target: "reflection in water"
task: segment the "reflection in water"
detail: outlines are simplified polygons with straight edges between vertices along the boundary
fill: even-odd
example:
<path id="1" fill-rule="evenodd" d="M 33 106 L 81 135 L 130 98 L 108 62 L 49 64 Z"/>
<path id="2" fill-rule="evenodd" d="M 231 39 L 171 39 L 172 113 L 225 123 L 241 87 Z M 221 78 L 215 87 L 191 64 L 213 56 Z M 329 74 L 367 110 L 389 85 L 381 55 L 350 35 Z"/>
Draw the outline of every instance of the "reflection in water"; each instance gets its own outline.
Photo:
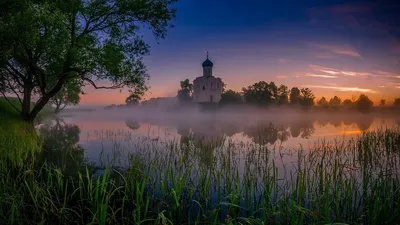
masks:
<path id="1" fill-rule="evenodd" d="M 140 125 L 138 121 L 130 119 L 127 119 L 125 122 L 126 126 L 132 130 L 136 130 L 140 128 Z"/>
<path id="2" fill-rule="evenodd" d="M 43 124 L 39 129 L 39 133 L 43 138 L 43 150 L 39 156 L 40 160 L 52 164 L 67 174 L 69 173 L 76 172 L 78 168 L 83 168 L 86 164 L 84 154 L 84 150 L 79 144 L 79 140 L 80 130 L 78 126 L 73 124 L 66 124 L 62 121 L 56 118 L 55 124 L 51 123 Z"/>

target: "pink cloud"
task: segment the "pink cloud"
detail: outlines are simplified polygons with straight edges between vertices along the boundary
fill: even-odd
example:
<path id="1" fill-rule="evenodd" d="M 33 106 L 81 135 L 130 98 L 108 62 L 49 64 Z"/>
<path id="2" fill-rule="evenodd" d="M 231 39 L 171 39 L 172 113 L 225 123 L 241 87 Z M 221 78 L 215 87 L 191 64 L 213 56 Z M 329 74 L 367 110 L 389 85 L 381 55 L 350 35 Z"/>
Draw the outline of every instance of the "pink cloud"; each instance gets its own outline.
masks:
<path id="1" fill-rule="evenodd" d="M 332 75 L 316 74 L 315 74 L 308 73 L 304 76 L 315 77 L 323 78 L 334 79 L 339 77 Z"/>
<path id="2" fill-rule="evenodd" d="M 331 45 L 316 43 L 310 43 L 309 41 L 308 45 L 312 47 L 324 50 L 329 51 L 336 54 L 349 56 L 356 57 L 361 57 L 361 56 L 357 51 L 356 49 L 348 45 Z"/>
<path id="3" fill-rule="evenodd" d="M 288 78 L 288 76 L 276 76 L 277 79 L 283 79 Z"/>
<path id="4" fill-rule="evenodd" d="M 330 89 L 337 90 L 335 91 L 349 92 L 353 92 L 370 93 L 380 93 L 376 91 L 375 90 L 363 88 L 355 87 L 348 87 L 332 86 L 314 85 L 307 85 L 308 87 L 313 88 Z"/>

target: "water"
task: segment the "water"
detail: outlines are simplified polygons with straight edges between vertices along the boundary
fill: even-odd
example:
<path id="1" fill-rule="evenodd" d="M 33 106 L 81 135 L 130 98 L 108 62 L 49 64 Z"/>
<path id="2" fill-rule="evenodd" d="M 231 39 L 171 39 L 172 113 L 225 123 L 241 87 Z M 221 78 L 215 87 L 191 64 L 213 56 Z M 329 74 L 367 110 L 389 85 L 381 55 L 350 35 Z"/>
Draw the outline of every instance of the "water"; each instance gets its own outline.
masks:
<path id="1" fill-rule="evenodd" d="M 100 167 L 106 164 L 123 167 L 128 166 L 127 155 L 138 150 L 143 146 L 150 145 L 162 148 L 166 143 L 177 142 L 189 137 L 195 141 L 203 143 L 221 141 L 226 144 L 231 143 L 235 144 L 238 150 L 246 151 L 250 146 L 263 146 L 270 150 L 284 150 L 292 154 L 300 149 L 312 149 L 324 143 L 334 143 L 345 142 L 365 132 L 387 127 L 392 127 L 398 125 L 400 119 L 393 116 L 369 114 L 350 113 L 333 113 L 329 115 L 321 113 L 299 113 L 274 111 L 270 112 L 252 112 L 242 113 L 233 111 L 229 113 L 223 112 L 202 113 L 198 112 L 167 112 L 161 113 L 147 111 L 146 113 L 125 110 L 107 111 L 100 110 L 91 112 L 71 113 L 65 114 L 56 120 L 49 120 L 40 125 L 40 129 L 43 136 L 50 136 L 50 142 L 57 142 L 54 146 L 80 146 L 84 159 Z M 285 157 L 286 163 L 290 163 L 293 158 Z"/>

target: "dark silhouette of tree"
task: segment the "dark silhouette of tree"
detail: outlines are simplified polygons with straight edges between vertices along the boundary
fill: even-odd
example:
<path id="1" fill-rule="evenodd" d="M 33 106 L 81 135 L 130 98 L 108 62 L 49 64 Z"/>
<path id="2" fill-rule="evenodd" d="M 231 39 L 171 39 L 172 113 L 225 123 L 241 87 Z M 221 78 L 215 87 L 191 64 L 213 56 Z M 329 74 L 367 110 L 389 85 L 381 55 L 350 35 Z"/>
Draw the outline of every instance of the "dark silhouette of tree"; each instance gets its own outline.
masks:
<path id="1" fill-rule="evenodd" d="M 385 106 L 386 102 L 386 100 L 385 99 L 381 99 L 380 102 L 380 106 L 383 107 Z"/>
<path id="2" fill-rule="evenodd" d="M 242 89 L 243 90 L 243 94 L 244 100 L 248 103 L 262 105 L 270 105 L 274 103 L 275 103 L 275 97 L 277 94 L 277 88 L 275 84 L 273 82 L 269 83 L 269 84 L 263 81 L 259 82 Z"/>
<path id="3" fill-rule="evenodd" d="M 130 119 L 129 119 L 125 121 L 126 126 L 132 130 L 136 130 L 140 128 L 140 123 L 138 121 Z"/>
<path id="4" fill-rule="evenodd" d="M 77 105 L 80 101 L 80 94 L 84 94 L 82 90 L 81 91 L 82 84 L 80 84 L 78 79 L 77 81 L 72 81 L 63 86 L 59 92 L 51 99 L 50 98 L 50 103 L 55 106 L 55 111 L 53 112 L 58 113 L 66 107 L 70 105 Z"/>
<path id="5" fill-rule="evenodd" d="M 280 130 L 271 122 L 264 122 L 260 124 L 257 124 L 257 126 L 246 126 L 243 133 L 252 139 L 254 143 L 262 145 L 270 144 L 274 144 L 278 139 L 279 138 L 285 139 L 285 137 L 279 136 L 278 133 Z"/>
<path id="6" fill-rule="evenodd" d="M 276 97 L 278 105 L 285 105 L 289 103 L 289 94 L 290 92 L 288 87 L 282 84 L 281 84 L 279 88 L 277 90 L 277 97 Z"/>
<path id="7" fill-rule="evenodd" d="M 138 89 L 137 89 L 133 91 L 130 91 L 130 95 L 127 97 L 125 101 L 127 106 L 131 106 L 138 105 L 144 94 L 144 90 Z"/>
<path id="8" fill-rule="evenodd" d="M 300 90 L 296 87 L 293 87 L 290 92 L 290 104 L 299 104 L 301 99 L 301 94 Z"/>
<path id="9" fill-rule="evenodd" d="M 340 106 L 342 101 L 339 97 L 335 96 L 334 97 L 330 99 L 329 104 L 329 106 L 335 109 L 338 109 Z"/>
<path id="10" fill-rule="evenodd" d="M 300 103 L 303 107 L 308 108 L 309 108 L 314 105 L 314 101 L 315 97 L 311 89 L 307 88 L 303 88 L 302 90 L 301 88 L 301 94 Z"/>
<path id="11" fill-rule="evenodd" d="M 393 107 L 398 108 L 400 108 L 400 98 L 396 98 L 393 103 Z"/>
<path id="12" fill-rule="evenodd" d="M 363 94 L 362 93 L 356 101 L 355 104 L 358 110 L 365 112 L 371 109 L 373 105 L 373 102 L 369 99 L 367 95 Z"/>
<path id="13" fill-rule="evenodd" d="M 324 108 L 328 108 L 329 106 L 327 100 L 326 101 L 325 97 L 322 97 L 321 99 L 317 101 L 317 104 L 322 107 Z"/>
<path id="14" fill-rule="evenodd" d="M 306 120 L 297 121 L 293 123 L 291 123 L 290 128 L 290 132 L 292 137 L 296 138 L 300 136 L 301 138 L 306 139 L 310 138 L 315 131 L 314 124 L 313 126 L 313 121 L 311 120 L 306 119 Z"/>
<path id="15" fill-rule="evenodd" d="M 221 96 L 220 104 L 238 104 L 243 103 L 242 95 L 238 92 L 236 92 L 232 90 L 228 90 L 224 92 L 223 92 Z"/>
<path id="16" fill-rule="evenodd" d="M 190 83 L 189 79 L 185 79 L 185 80 L 180 82 L 180 88 L 181 88 L 178 92 L 177 96 L 180 103 L 187 103 L 192 102 L 193 86 L 194 85 Z"/>
<path id="17" fill-rule="evenodd" d="M 345 108 L 349 109 L 353 107 L 354 103 L 353 101 L 349 99 L 345 99 L 342 103 L 342 106 Z"/>
<path id="18" fill-rule="evenodd" d="M 50 164 L 62 170 L 64 174 L 78 174 L 79 169 L 83 169 L 87 162 L 86 161 L 84 155 L 84 150 L 79 144 L 79 140 L 80 130 L 78 126 L 74 124 L 65 124 L 62 120 L 56 119 L 54 124 L 46 124 L 40 127 L 39 130 L 40 136 L 43 137 L 43 150 L 39 157 L 40 161 L 45 161 Z"/>
<path id="19" fill-rule="evenodd" d="M 4 96 L 11 94 L 17 96 L 21 104 L 21 110 L 15 107 L 20 113 L 22 119 L 32 122 L 37 115 L 60 90 L 73 80 L 78 80 L 97 89 L 119 89 L 125 87 L 131 89 L 146 87 L 148 76 L 146 68 L 143 62 L 143 56 L 149 53 L 149 47 L 138 33 L 141 27 L 148 27 L 157 38 L 165 38 L 167 30 L 171 25 L 170 21 L 175 18 L 176 10 L 171 5 L 176 1 L 148 1 L 107 0 L 101 1 L 71 0 L 45 1 L 27 0 L 18 2 L 17 7 L 10 6 L 0 17 L 0 81 L 6 81 L 6 89 L 1 89 Z M 100 86 L 98 81 L 109 81 L 111 86 Z M 38 99 L 31 108 L 32 96 L 37 96 Z"/>

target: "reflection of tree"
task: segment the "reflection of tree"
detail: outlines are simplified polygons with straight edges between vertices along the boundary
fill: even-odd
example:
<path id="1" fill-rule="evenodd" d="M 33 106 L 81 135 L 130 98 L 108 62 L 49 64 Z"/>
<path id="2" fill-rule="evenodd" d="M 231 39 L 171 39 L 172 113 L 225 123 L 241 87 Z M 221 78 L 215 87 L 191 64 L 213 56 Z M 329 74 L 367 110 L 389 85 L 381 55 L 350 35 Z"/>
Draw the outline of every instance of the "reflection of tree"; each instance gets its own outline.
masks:
<path id="1" fill-rule="evenodd" d="M 302 120 L 291 124 L 290 128 L 291 136 L 295 138 L 296 138 L 299 136 L 304 139 L 306 139 L 310 138 L 315 131 L 314 125 L 312 120 Z"/>
<path id="2" fill-rule="evenodd" d="M 77 171 L 85 165 L 84 153 L 84 149 L 78 144 L 79 140 L 80 129 L 77 125 L 71 124 L 66 124 L 57 119 L 54 124 L 47 124 L 39 128 L 39 132 L 43 139 L 43 150 L 40 155 L 39 158 L 44 161 L 53 165 L 57 168 L 61 169 L 65 174 L 72 173 Z"/>
<path id="3" fill-rule="evenodd" d="M 140 126 L 139 122 L 134 120 L 128 119 L 125 121 L 126 126 L 132 130 L 136 130 L 140 128 Z"/>
<path id="4" fill-rule="evenodd" d="M 330 121 L 331 124 L 336 128 L 340 127 L 342 124 L 342 120 L 339 118 L 337 118 L 333 117 Z"/>
<path id="5" fill-rule="evenodd" d="M 270 144 L 274 144 L 278 140 L 282 141 L 282 142 L 287 140 L 289 136 L 289 133 L 287 129 L 283 126 L 279 127 L 270 122 L 262 124 L 255 126 L 249 126 L 245 127 L 244 132 L 245 135 L 249 137 L 256 143 L 261 145 Z"/>
<path id="6" fill-rule="evenodd" d="M 355 122 L 358 127 L 361 131 L 367 131 L 369 129 L 373 122 L 373 118 L 371 117 L 360 117 L 362 118 L 358 118 Z"/>
<path id="7" fill-rule="evenodd" d="M 320 127 L 324 127 L 329 123 L 329 119 L 327 118 L 320 118 L 322 119 L 318 119 L 318 121 L 317 121 Z"/>

